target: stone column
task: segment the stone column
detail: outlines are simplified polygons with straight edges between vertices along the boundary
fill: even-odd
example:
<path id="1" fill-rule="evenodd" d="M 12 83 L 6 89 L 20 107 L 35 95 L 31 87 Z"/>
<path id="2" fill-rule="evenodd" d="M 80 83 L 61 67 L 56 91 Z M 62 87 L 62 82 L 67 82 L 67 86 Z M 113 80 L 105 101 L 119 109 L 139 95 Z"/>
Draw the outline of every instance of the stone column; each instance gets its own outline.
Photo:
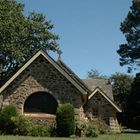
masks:
<path id="1" fill-rule="evenodd" d="M 77 120 L 81 120 L 85 119 L 85 116 L 84 111 L 82 106 L 79 108 L 74 108 L 75 116 L 75 117 Z"/>
<path id="2" fill-rule="evenodd" d="M 120 127 L 117 120 L 116 115 L 116 113 L 114 112 L 110 114 L 112 115 L 109 117 L 109 123 L 111 131 L 111 132 L 116 133 L 120 133 L 121 132 Z"/>

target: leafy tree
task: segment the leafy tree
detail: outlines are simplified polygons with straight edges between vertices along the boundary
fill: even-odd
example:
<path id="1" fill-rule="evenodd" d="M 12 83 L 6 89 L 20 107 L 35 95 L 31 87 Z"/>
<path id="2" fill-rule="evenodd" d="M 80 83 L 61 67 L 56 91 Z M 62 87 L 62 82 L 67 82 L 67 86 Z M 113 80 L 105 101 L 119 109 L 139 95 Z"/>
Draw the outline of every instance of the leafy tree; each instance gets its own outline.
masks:
<path id="1" fill-rule="evenodd" d="M 127 108 L 127 101 L 129 96 L 131 92 L 131 85 L 133 81 L 133 77 L 123 73 L 116 72 L 116 73 L 111 75 L 110 77 L 110 81 L 112 85 L 113 94 L 114 96 L 114 100 L 116 103 L 117 104 L 124 110 Z"/>
<path id="2" fill-rule="evenodd" d="M 3 80 L 4 82 L 8 76 L 13 72 L 23 65 L 23 63 L 29 59 L 36 51 L 40 49 L 44 49 L 45 51 L 50 50 L 55 51 L 59 50 L 56 40 L 58 39 L 58 36 L 50 32 L 53 28 L 53 26 L 49 20 L 48 22 L 43 14 L 31 12 L 28 16 L 24 16 L 23 12 L 24 8 L 23 4 L 19 3 L 15 0 L 0 0 L 0 75 L 1 85 Z"/>
<path id="3" fill-rule="evenodd" d="M 91 69 L 88 73 L 88 78 L 95 79 L 106 79 L 108 77 L 106 75 L 102 75 L 101 72 L 100 72 L 96 69 Z"/>
<path id="4" fill-rule="evenodd" d="M 139 68 L 140 64 L 140 0 L 133 0 L 132 3 L 132 7 L 131 5 L 130 10 L 127 16 L 123 22 L 122 21 L 120 29 L 125 36 L 126 38 L 127 43 L 123 44 L 121 44 L 119 50 L 117 51 L 120 56 L 120 64 L 121 66 L 125 65 L 129 65 L 128 68 L 128 72 L 131 72 L 132 68 L 133 69 Z"/>
<path id="5" fill-rule="evenodd" d="M 134 112 L 139 114 L 140 116 L 140 73 L 137 73 L 135 79 L 134 77 L 134 82 L 132 84 L 132 88 L 131 93 L 128 100 L 128 111 L 130 112 Z"/>
<path id="6" fill-rule="evenodd" d="M 128 107 L 125 113 L 126 115 L 125 114 L 126 118 L 125 116 L 126 123 L 126 126 L 129 128 L 137 130 L 140 130 L 140 124 L 139 126 L 140 122 L 140 73 L 137 73 L 135 79 L 134 77 L 134 82 L 132 84 L 132 89 L 130 95 L 128 99 L 127 105 Z"/>

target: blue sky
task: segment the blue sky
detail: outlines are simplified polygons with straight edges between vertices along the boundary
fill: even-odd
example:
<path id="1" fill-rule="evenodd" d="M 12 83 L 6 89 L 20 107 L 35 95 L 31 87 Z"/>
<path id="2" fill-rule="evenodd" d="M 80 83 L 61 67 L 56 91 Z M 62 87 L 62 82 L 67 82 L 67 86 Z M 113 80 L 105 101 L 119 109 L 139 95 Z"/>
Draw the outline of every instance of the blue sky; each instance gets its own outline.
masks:
<path id="1" fill-rule="evenodd" d="M 59 35 L 60 39 L 58 42 L 60 47 L 63 52 L 62 56 L 62 60 L 81 78 L 87 78 L 87 72 L 92 69 L 96 69 L 100 72 L 105 75 L 110 75 L 116 72 L 122 72 L 126 73 L 128 68 L 119 66 L 119 57 L 116 52 L 120 45 L 118 44 L 125 43 L 125 38 L 120 29 L 120 24 L 126 17 L 131 5 L 131 0 L 17 0 L 25 4 L 25 15 L 32 11 L 40 12 L 44 14 L 47 20 L 51 20 L 54 25 L 53 32 Z"/>

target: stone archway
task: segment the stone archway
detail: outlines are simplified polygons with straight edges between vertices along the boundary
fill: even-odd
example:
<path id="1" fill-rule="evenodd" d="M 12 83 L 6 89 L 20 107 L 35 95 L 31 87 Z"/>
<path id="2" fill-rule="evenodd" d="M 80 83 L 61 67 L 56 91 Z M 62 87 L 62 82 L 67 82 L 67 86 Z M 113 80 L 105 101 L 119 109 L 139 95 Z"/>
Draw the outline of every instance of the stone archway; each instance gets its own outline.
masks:
<path id="1" fill-rule="evenodd" d="M 50 94 L 46 92 L 37 92 L 35 93 L 34 93 L 28 96 L 29 97 L 25 100 L 24 104 L 23 113 L 26 114 L 48 114 L 55 115 L 56 113 L 56 109 L 57 111 L 58 104 L 55 98 Z"/>

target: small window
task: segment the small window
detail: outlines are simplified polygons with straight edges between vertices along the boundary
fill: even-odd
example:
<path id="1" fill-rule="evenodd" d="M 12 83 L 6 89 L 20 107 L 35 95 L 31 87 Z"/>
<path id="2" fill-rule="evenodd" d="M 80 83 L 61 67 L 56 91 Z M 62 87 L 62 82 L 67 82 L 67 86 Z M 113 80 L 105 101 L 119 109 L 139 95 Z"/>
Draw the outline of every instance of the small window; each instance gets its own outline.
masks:
<path id="1" fill-rule="evenodd" d="M 98 109 L 97 108 L 93 108 L 93 116 L 98 116 Z"/>

